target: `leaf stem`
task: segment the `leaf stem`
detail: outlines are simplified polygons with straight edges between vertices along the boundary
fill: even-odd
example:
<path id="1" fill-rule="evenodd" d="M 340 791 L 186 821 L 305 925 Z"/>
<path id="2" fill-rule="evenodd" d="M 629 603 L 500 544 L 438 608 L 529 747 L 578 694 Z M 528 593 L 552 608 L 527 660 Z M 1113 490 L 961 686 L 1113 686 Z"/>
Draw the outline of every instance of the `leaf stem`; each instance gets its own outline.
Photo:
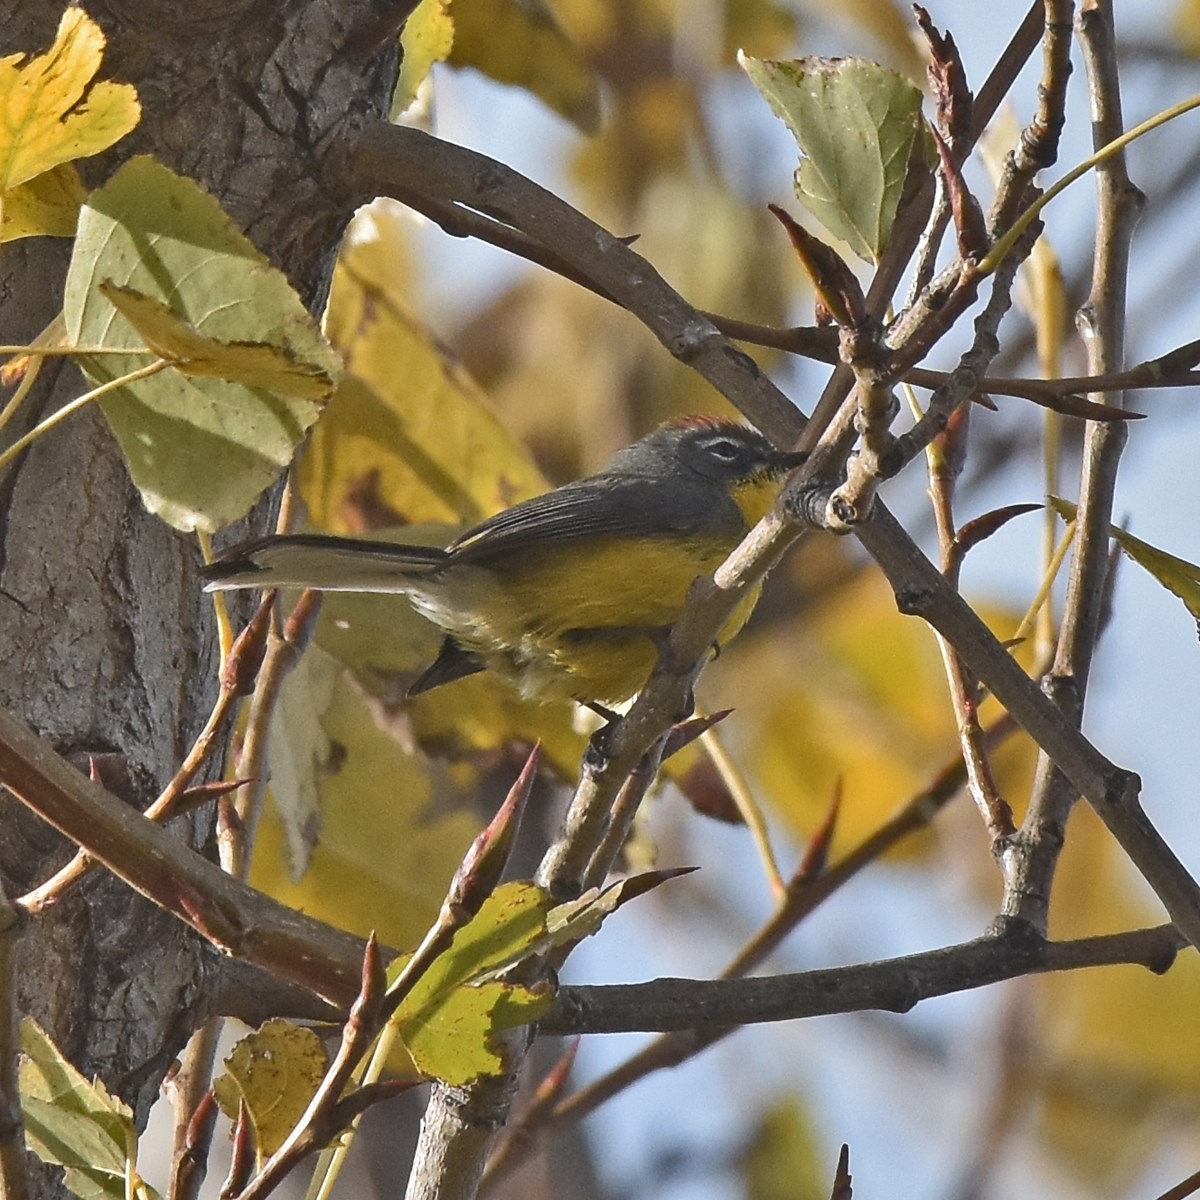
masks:
<path id="1" fill-rule="evenodd" d="M 723 745 L 715 730 L 711 728 L 701 733 L 700 740 L 713 765 L 726 786 L 751 834 L 765 870 L 773 898 L 777 901 L 786 893 L 787 887 L 779 868 L 771 843 L 764 815 L 739 769 Z"/>
<path id="2" fill-rule="evenodd" d="M 1200 106 L 1200 92 L 1161 111 L 1110 141 L 1066 174 L 1023 212 L 978 264 L 978 272 L 981 276 L 991 274 L 1006 256 L 1046 205 L 1093 168 L 1119 152 L 1136 139 L 1158 127 Z"/>
<path id="3" fill-rule="evenodd" d="M 160 358 L 145 366 L 109 381 L 72 400 L 46 418 L 0 453 L 0 470 L 2 470 L 32 443 L 67 417 L 102 396 L 129 384 L 152 376 L 173 365 L 172 360 Z"/>
<path id="4" fill-rule="evenodd" d="M 40 345 L 35 339 L 35 343 L 0 345 L 0 355 L 35 355 L 39 357 L 106 356 L 121 356 L 144 355 L 152 353 L 145 345 L 128 348 L 101 346 L 60 345 L 48 346 Z"/>
<path id="5" fill-rule="evenodd" d="M 211 592 L 219 643 L 219 661 L 223 663 L 227 660 L 232 649 L 234 640 L 231 620 L 228 607 L 221 591 Z M 196 534 L 205 564 L 210 566 L 214 560 L 213 546 L 210 534 L 206 530 L 196 529 Z"/>

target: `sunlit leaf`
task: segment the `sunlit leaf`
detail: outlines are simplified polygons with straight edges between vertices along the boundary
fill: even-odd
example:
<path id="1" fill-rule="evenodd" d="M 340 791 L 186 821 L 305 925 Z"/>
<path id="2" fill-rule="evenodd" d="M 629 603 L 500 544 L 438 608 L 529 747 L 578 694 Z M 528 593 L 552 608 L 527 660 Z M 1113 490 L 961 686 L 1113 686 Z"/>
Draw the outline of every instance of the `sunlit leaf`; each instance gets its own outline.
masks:
<path id="1" fill-rule="evenodd" d="M 229 342 L 206 336 L 172 310 L 170 306 L 133 288 L 119 286 L 109 280 L 102 280 L 97 289 L 125 317 L 156 355 L 175 360 L 174 369 L 187 376 L 222 379 L 285 397 L 321 401 L 328 399 L 334 383 L 325 363 L 299 361 L 290 346 L 248 341 Z"/>
<path id="2" fill-rule="evenodd" d="M 452 14 L 450 0 L 422 0 L 408 17 L 401 33 L 402 60 L 399 74 L 391 105 L 391 117 L 393 121 L 408 108 L 416 97 L 419 88 L 436 62 L 444 61 L 450 52 L 454 39 L 454 18 Z"/>
<path id="3" fill-rule="evenodd" d="M 756 59 L 742 55 L 739 61 L 755 85 L 795 136 L 802 156 L 795 180 L 797 196 L 809 211 L 865 261 L 877 261 L 888 239 L 900 201 L 916 139 L 928 137 L 921 114 L 921 91 L 901 74 L 862 59 L 807 58 L 791 61 Z"/>
<path id="4" fill-rule="evenodd" d="M 498 82 L 523 87 L 585 133 L 594 133 L 599 124 L 599 90 L 593 71 L 580 51 L 567 37 L 543 0 L 455 0 L 453 10 L 455 27 L 454 44 L 448 59 L 451 66 L 474 67 Z"/>
<path id="5" fill-rule="evenodd" d="M 421 1073 L 458 1086 L 505 1069 L 503 1049 L 496 1036 L 505 1030 L 538 1019 L 553 1001 L 553 990 L 546 984 L 529 987 L 503 982 L 491 977 L 525 957 L 546 931 L 546 915 L 552 903 L 548 894 L 531 883 L 509 883 L 497 888 L 470 922 L 456 933 L 450 948 L 436 959 L 401 1003 L 392 1021 L 405 1046 Z M 389 972 L 394 979 L 399 965 Z"/>
<path id="6" fill-rule="evenodd" d="M 405 1047 L 421 1073 L 454 1086 L 463 1086 L 481 1077 L 502 1074 L 508 1067 L 498 1035 L 506 1030 L 535 1021 L 547 1011 L 553 1002 L 553 989 L 547 984 L 528 986 L 489 981 L 481 984 L 461 987 L 445 998 L 444 1002 L 400 1024 Z"/>
<path id="7" fill-rule="evenodd" d="M 225 1072 L 214 1081 L 214 1095 L 227 1117 L 236 1121 L 240 1102 L 244 1102 L 254 1131 L 256 1154 L 260 1163 L 281 1145 L 305 1111 L 328 1067 L 328 1056 L 320 1039 L 315 1032 L 282 1019 L 272 1019 L 238 1041 L 224 1061 Z"/>
<path id="8" fill-rule="evenodd" d="M 0 210 L 0 243 L 36 236 L 74 237 L 80 209 L 86 197 L 86 192 L 73 165 L 66 162 L 17 187 L 3 197 L 3 204 Z"/>
<path id="9" fill-rule="evenodd" d="M 1170 554 L 1133 536 L 1126 531 L 1110 525 L 1109 533 L 1127 556 L 1149 573 L 1164 587 L 1179 598 L 1193 618 L 1200 622 L 1200 566 Z M 1050 505 L 1066 520 L 1074 520 L 1077 510 L 1076 505 L 1051 496 Z"/>
<path id="10" fill-rule="evenodd" d="M 341 364 L 283 275 L 271 267 L 207 192 L 148 157 L 130 159 L 84 206 L 66 286 L 64 309 L 70 338 L 82 346 L 137 347 L 141 339 L 133 327 L 98 290 L 105 279 L 158 300 L 208 338 L 224 342 L 254 342 L 276 347 L 289 360 L 332 380 Z M 213 530 L 241 516 L 290 461 L 296 447 L 322 410 L 320 401 L 209 377 L 185 377 L 172 369 L 109 394 L 101 402 L 146 505 L 177 528 Z M 95 384 L 111 380 L 147 363 L 145 353 L 83 358 L 84 371 Z"/>
<path id="11" fill-rule="evenodd" d="M 68 7 L 62 16 L 53 45 L 48 52 L 27 58 L 22 53 L 0 58 L 0 194 L 63 163 L 94 155 L 108 148 L 135 127 L 141 115 L 136 90 L 130 85 L 108 81 L 93 83 L 103 55 L 105 39 L 99 27 L 81 7 Z"/>
<path id="12" fill-rule="evenodd" d="M 128 1157 L 138 1140 L 131 1110 L 123 1101 L 111 1094 L 99 1079 L 89 1082 L 60 1052 L 42 1028 L 31 1018 L 21 1021 L 20 1094 L 27 1144 L 44 1161 L 66 1167 L 65 1184 L 82 1200 L 125 1200 Z M 157 1197 L 158 1193 L 145 1184 L 147 1197 Z"/>

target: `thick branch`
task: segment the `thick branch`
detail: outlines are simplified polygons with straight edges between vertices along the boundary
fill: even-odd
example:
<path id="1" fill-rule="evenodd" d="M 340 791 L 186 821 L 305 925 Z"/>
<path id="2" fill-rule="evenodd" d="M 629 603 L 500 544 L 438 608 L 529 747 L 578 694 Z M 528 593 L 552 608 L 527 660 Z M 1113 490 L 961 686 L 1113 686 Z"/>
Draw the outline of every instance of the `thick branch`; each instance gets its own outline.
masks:
<path id="1" fill-rule="evenodd" d="M 1092 657 L 1100 631 L 1108 566 L 1109 536 L 1119 460 L 1127 437 L 1127 429 L 1120 422 L 1110 425 L 1091 424 L 1087 427 L 1078 512 L 1079 521 L 1055 661 L 1044 685 L 1069 722 L 1080 726 Z M 1123 153 L 1117 153 L 1097 166 L 1097 223 L 1091 292 L 1077 319 L 1093 374 L 1119 370 L 1123 360 L 1127 272 L 1133 233 L 1143 197 L 1129 180 Z M 1076 797 L 1074 781 L 1064 777 L 1043 753 L 1039 761 L 1027 817 L 1011 848 L 1004 911 L 1031 921 L 1038 929 L 1046 929 L 1052 879 L 1069 812 Z M 1080 15 L 1080 30 L 1091 95 L 1093 138 L 1098 149 L 1123 132 L 1115 38 L 1110 6 L 1088 3 Z"/>
<path id="2" fill-rule="evenodd" d="M 189 924 L 217 947 L 304 986 L 341 1007 L 349 1003 L 357 993 L 363 942 L 280 904 L 236 880 L 78 772 L 11 715 L 0 710 L 0 782 L 37 815 L 82 847 L 136 890 Z"/>
<path id="3" fill-rule="evenodd" d="M 1200 889 L 1143 812 L 1139 803 L 1140 779 L 1133 773 L 1119 768 L 1102 755 L 1034 684 L 961 597 L 909 539 L 891 514 L 878 503 L 869 521 L 857 531 L 860 541 L 884 571 L 904 612 L 921 616 L 950 642 L 967 665 L 1039 745 L 1095 811 L 1148 882 L 1189 942 L 1200 947 Z"/>

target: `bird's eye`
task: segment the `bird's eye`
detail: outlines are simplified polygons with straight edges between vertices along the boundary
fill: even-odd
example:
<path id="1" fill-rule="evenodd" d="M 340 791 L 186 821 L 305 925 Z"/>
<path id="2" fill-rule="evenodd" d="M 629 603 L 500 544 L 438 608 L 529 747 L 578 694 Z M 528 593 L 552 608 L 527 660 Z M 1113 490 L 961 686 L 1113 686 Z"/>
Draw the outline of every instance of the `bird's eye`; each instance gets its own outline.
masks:
<path id="1" fill-rule="evenodd" d="M 706 450 L 715 458 L 726 463 L 732 463 L 738 461 L 742 455 L 742 445 L 734 439 L 728 438 L 715 438 L 708 441 L 705 446 Z"/>

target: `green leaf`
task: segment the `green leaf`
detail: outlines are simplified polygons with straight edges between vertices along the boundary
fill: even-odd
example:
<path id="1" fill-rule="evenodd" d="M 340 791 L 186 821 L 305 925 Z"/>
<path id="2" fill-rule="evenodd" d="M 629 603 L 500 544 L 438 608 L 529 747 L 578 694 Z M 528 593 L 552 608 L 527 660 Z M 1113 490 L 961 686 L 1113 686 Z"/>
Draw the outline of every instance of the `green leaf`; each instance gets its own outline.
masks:
<path id="1" fill-rule="evenodd" d="M 1179 598 L 1200 627 L 1200 566 L 1170 554 L 1133 536 L 1122 529 L 1110 525 L 1109 533 L 1127 556 L 1153 576 L 1160 584 Z M 1077 506 L 1056 497 L 1049 497 L 1049 503 L 1064 520 L 1074 520 L 1077 513 Z"/>
<path id="2" fill-rule="evenodd" d="M 523 87 L 586 134 L 596 133 L 600 122 L 599 90 L 597 80 L 585 57 L 564 32 L 543 0 L 454 0 L 455 36 L 448 62 L 457 67 L 473 66 L 498 82 Z"/>
<path id="3" fill-rule="evenodd" d="M 546 983 L 528 987 L 491 978 L 524 958 L 545 934 L 545 915 L 551 904 L 548 894 L 533 884 L 517 882 L 499 886 L 472 920 L 455 934 L 451 947 L 435 960 L 398 1007 L 392 1022 L 416 1066 L 424 1074 L 457 1086 L 504 1070 L 503 1049 L 497 1037 L 503 1030 L 538 1019 L 553 1001 L 553 991 Z M 394 979 L 403 966 L 402 962 L 392 966 L 390 976 Z"/>
<path id="4" fill-rule="evenodd" d="M 20 1096 L 28 1146 L 44 1161 L 66 1167 L 66 1186 L 84 1200 L 124 1200 L 128 1155 L 138 1144 L 131 1108 L 109 1093 L 100 1080 L 89 1081 L 67 1061 L 42 1028 L 29 1017 L 21 1022 Z M 147 1195 L 158 1196 L 153 1189 L 142 1183 Z"/>
<path id="5" fill-rule="evenodd" d="M 0 58 L 0 194 L 65 162 L 102 152 L 134 128 L 141 117 L 136 91 L 129 83 L 92 82 L 101 65 L 105 39 L 98 25 L 79 7 L 68 7 L 62 16 L 53 45 L 47 53 L 27 59 L 22 53 Z"/>
<path id="6" fill-rule="evenodd" d="M 539 944 L 538 951 L 553 946 L 573 945 L 596 932 L 604 920 L 625 903 L 652 890 L 668 880 L 690 873 L 697 868 L 687 867 L 678 869 L 648 871 L 621 879 L 603 888 L 593 888 L 573 900 L 562 903 L 551 909 L 546 918 L 547 938 L 544 947 Z"/>
<path id="7" fill-rule="evenodd" d="M 427 1077 L 437 1078 L 452 1086 L 464 1086 L 482 1077 L 502 1074 L 507 1066 L 502 1047 L 497 1035 L 509 1029 L 535 1021 L 549 1009 L 554 999 L 553 987 L 547 982 L 532 987 L 490 981 L 485 983 L 462 987 L 445 997 L 443 1002 L 402 1023 L 400 1029 L 403 1042 L 417 1068 Z"/>
<path id="8" fill-rule="evenodd" d="M 788 125 L 803 156 L 794 181 L 799 201 L 835 235 L 866 261 L 877 262 L 887 242 L 901 198 L 916 137 L 929 138 L 921 114 L 922 93 L 915 85 L 898 73 L 865 60 L 810 57 L 788 62 L 739 56 L 740 64 L 774 111 Z"/>
<path id="9" fill-rule="evenodd" d="M 254 1129 L 256 1154 L 259 1164 L 281 1146 L 308 1106 L 328 1068 L 328 1056 L 317 1033 L 277 1018 L 266 1022 L 256 1031 L 239 1040 L 224 1061 L 226 1072 L 214 1082 L 214 1095 L 223 1112 L 232 1120 L 237 1120 L 239 1102 L 244 1101 Z"/>
<path id="10" fill-rule="evenodd" d="M 107 280 L 164 304 L 205 337 L 222 343 L 251 342 L 274 347 L 293 366 L 323 381 L 314 390 L 323 395 L 340 370 L 340 362 L 282 274 L 271 267 L 207 192 L 146 156 L 129 160 L 84 206 L 66 286 L 64 309 L 69 337 L 79 346 L 137 347 L 141 340 L 133 326 L 98 289 Z M 244 515 L 261 492 L 280 474 L 323 407 L 320 398 L 279 393 L 256 376 L 252 386 L 214 377 L 187 377 L 172 369 L 113 392 L 100 401 L 146 505 L 177 528 L 214 530 Z M 104 383 L 146 364 L 145 353 L 85 357 L 80 364 L 93 383 Z M 289 370 L 284 392 L 294 393 L 294 376 Z"/>
<path id="11" fill-rule="evenodd" d="M 454 40 L 455 25 L 450 9 L 450 0 L 421 0 L 405 21 L 401 36 L 402 58 L 400 70 L 391 105 L 391 120 L 396 120 L 413 102 L 420 86 L 436 62 L 444 61 L 449 54 Z"/>

